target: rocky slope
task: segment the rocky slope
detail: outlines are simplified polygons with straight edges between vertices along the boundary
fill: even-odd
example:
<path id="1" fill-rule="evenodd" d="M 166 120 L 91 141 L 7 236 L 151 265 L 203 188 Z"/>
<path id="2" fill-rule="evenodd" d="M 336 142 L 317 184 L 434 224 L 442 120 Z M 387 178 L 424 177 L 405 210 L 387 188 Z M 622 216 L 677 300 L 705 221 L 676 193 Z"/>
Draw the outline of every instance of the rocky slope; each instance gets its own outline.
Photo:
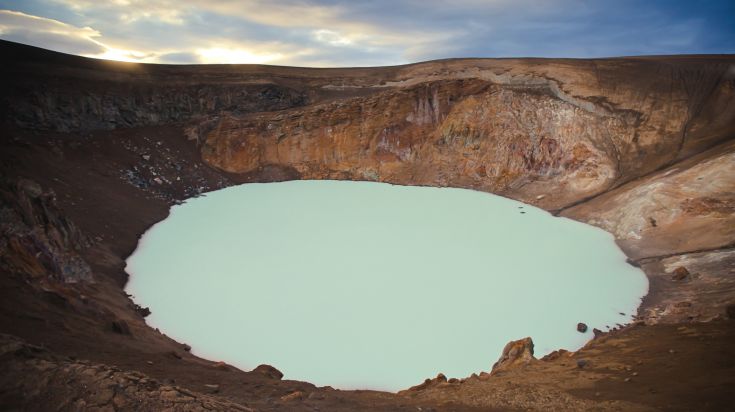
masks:
<path id="1" fill-rule="evenodd" d="M 735 308 L 735 56 L 686 56 L 590 60 L 536 59 L 459 59 L 385 68 L 313 69 L 260 66 L 162 66 L 93 61 L 1 41 L 0 120 L 2 124 L 0 268 L 2 287 L 0 404 L 19 409 L 189 409 L 328 410 L 437 408 L 442 410 L 535 409 L 717 409 L 733 402 L 735 355 L 731 346 Z M 281 380 L 276 370 L 265 366 L 247 372 L 194 357 L 180 344 L 144 324 L 145 311 L 121 291 L 125 281 L 124 261 L 145 229 L 165 216 L 170 205 L 203 192 L 246 181 L 268 181 L 298 178 L 375 180 L 403 184 L 467 187 L 511 197 L 611 231 L 632 262 L 646 271 L 652 287 L 639 312 L 640 324 L 602 336 L 577 353 L 561 353 L 537 362 L 526 350 L 521 363 L 504 354 L 502 371 L 470 377 L 438 378 L 398 394 L 317 388 L 307 383 Z M 60 379 L 69 383 L 65 391 L 55 386 Z"/>

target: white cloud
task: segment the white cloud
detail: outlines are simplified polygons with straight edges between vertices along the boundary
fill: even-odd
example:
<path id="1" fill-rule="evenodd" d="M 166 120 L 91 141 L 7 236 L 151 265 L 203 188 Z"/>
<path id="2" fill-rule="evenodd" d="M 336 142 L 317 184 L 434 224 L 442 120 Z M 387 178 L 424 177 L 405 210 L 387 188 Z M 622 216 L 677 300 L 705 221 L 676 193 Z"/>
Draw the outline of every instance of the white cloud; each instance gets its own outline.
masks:
<path id="1" fill-rule="evenodd" d="M 48 48 L 52 48 L 69 53 L 78 54 L 98 53 L 105 52 L 105 47 L 96 39 L 102 36 L 100 32 L 90 27 L 78 27 L 54 20 L 9 10 L 0 10 L 0 32 L 5 39 Z"/>
<path id="2" fill-rule="evenodd" d="M 313 30 L 313 34 L 316 40 L 320 42 L 326 43 L 330 45 L 337 46 L 344 46 L 352 44 L 354 42 L 350 39 L 342 36 L 338 33 L 334 31 L 325 29 Z"/>
<path id="3" fill-rule="evenodd" d="M 113 13 L 118 18 L 121 23 L 131 23 L 144 20 L 148 20 L 162 22 L 169 24 L 178 25 L 185 23 L 185 17 L 190 11 L 186 0 L 179 1 L 165 0 L 106 0 L 102 1 L 96 0 L 50 0 L 50 2 L 63 5 L 81 15 L 91 14 L 103 12 Z"/>
<path id="4" fill-rule="evenodd" d="M 96 58 L 132 62 L 156 62 L 157 53 L 152 52 L 112 47 L 99 40 L 103 37 L 101 32 L 91 27 L 79 27 L 56 20 L 8 10 L 0 10 L 0 33 L 3 39 L 50 49 L 62 52 Z"/>

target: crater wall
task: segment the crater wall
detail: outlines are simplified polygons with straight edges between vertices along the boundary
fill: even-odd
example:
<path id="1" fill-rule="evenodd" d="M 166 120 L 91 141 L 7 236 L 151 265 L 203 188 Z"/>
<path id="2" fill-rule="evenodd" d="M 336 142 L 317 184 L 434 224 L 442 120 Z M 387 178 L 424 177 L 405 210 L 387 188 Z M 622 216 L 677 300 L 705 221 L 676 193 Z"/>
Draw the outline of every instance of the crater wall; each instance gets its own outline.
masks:
<path id="1" fill-rule="evenodd" d="M 0 280 L 0 405 L 9 409 L 152 408 L 224 410 L 403 410 L 406 406 L 433 410 L 551 409 L 649 410 L 677 404 L 683 409 L 725 409 L 733 404 L 732 320 L 735 316 L 735 206 L 735 56 L 666 56 L 607 59 L 457 59 L 381 68 L 316 69 L 250 65 L 165 66 L 97 61 L 0 41 Z M 598 337 L 577 353 L 558 352 L 543 360 L 529 359 L 506 371 L 448 379 L 442 374 L 400 394 L 333 390 L 287 379 L 273 366 L 261 365 L 248 372 L 191 355 L 188 345 L 175 341 L 144 323 L 149 312 L 123 293 L 125 260 L 146 228 L 166 217 L 170 206 L 204 192 L 244 182 L 326 178 L 382 181 L 401 184 L 463 187 L 500 194 L 609 230 L 633 263 L 644 268 L 651 285 L 635 324 Z M 53 376 L 74 377 L 61 391 Z"/>

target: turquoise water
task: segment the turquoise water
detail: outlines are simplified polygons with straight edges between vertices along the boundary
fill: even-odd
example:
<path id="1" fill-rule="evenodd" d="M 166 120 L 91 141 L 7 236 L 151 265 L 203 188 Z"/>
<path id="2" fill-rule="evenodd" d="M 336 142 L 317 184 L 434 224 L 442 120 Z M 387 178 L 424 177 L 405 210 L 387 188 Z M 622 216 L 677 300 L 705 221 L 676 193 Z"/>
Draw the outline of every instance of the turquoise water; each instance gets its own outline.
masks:
<path id="1" fill-rule="evenodd" d="M 247 371 L 264 362 L 278 368 L 289 378 L 346 389 L 365 388 L 395 391 L 414 385 L 441 372 L 450 377 L 465 377 L 474 372 L 488 371 L 508 341 L 532 336 L 538 357 L 558 348 L 577 349 L 593 336 L 575 331 L 577 322 L 587 322 L 589 330 L 629 322 L 649 286 L 643 272 L 629 265 L 609 233 L 506 198 L 464 189 L 396 186 L 380 183 L 331 181 L 296 181 L 279 183 L 249 184 L 224 189 L 173 207 L 170 216 L 146 232 L 126 266 L 131 277 L 126 289 L 138 304 L 152 308 L 147 323 L 174 338 L 191 345 L 195 354 L 213 360 L 222 360 Z"/>

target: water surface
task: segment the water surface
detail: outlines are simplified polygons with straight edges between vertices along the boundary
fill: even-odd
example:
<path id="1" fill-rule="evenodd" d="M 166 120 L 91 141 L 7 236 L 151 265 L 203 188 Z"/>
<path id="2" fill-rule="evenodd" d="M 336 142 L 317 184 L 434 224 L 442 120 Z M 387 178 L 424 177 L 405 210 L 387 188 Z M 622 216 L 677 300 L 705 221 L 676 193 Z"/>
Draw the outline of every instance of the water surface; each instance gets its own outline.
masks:
<path id="1" fill-rule="evenodd" d="M 127 288 L 137 303 L 152 308 L 147 323 L 174 338 L 191 345 L 195 354 L 213 360 L 223 360 L 247 371 L 262 363 L 272 364 L 290 378 L 338 388 L 404 389 L 440 372 L 450 377 L 465 377 L 474 372 L 489 371 L 507 341 L 532 336 L 538 357 L 558 348 L 576 350 L 591 338 L 591 331 L 583 335 L 575 330 L 578 321 L 603 330 L 630 321 L 649 285 L 642 271 L 629 265 L 609 233 L 505 198 L 463 189 L 395 186 L 381 183 L 326 181 L 296 181 L 279 183 L 249 184 L 224 189 L 173 207 L 170 216 L 146 232 L 126 268 L 131 275 Z"/>

